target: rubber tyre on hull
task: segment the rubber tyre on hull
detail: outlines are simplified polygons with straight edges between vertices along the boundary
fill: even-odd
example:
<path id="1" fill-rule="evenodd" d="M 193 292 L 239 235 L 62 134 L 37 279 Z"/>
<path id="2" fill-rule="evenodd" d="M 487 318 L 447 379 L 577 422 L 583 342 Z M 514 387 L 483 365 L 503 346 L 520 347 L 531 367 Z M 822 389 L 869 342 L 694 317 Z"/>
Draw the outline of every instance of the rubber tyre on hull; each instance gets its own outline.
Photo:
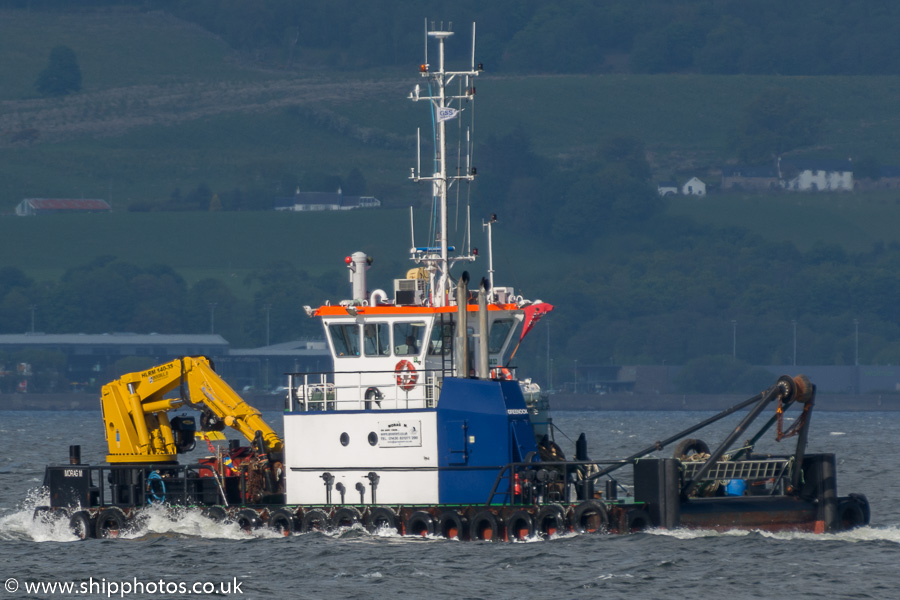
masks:
<path id="1" fill-rule="evenodd" d="M 76 511 L 69 517 L 69 528 L 76 537 L 81 540 L 85 540 L 93 536 L 94 530 L 93 521 L 89 513 L 85 511 Z"/>
<path id="2" fill-rule="evenodd" d="M 469 532 L 469 536 L 471 540 L 492 541 L 496 541 L 500 540 L 501 526 L 500 520 L 491 512 L 486 510 L 475 514 L 470 523 Z"/>
<path id="3" fill-rule="evenodd" d="M 629 509 L 624 516 L 624 532 L 629 533 L 635 533 L 643 531 L 652 526 L 651 518 L 648 512 L 644 509 Z"/>
<path id="4" fill-rule="evenodd" d="M 234 519 L 241 530 L 249 532 L 262 526 L 262 521 L 256 511 L 251 509 L 240 509 L 235 515 Z"/>
<path id="5" fill-rule="evenodd" d="M 349 528 L 361 522 L 362 518 L 360 513 L 356 508 L 350 507 L 342 507 L 334 512 L 330 521 L 330 525 L 331 529 L 335 530 L 343 528 Z"/>
<path id="6" fill-rule="evenodd" d="M 228 518 L 228 515 L 224 508 L 217 506 L 212 506 L 204 509 L 201 513 L 201 515 L 216 523 L 227 522 Z"/>
<path id="7" fill-rule="evenodd" d="M 710 452 L 709 446 L 702 440 L 698 439 L 689 438 L 681 441 L 676 447 L 673 454 L 675 458 L 680 460 L 696 454 L 709 454 Z"/>
<path id="8" fill-rule="evenodd" d="M 281 533 L 285 536 L 300 530 L 300 523 L 295 514 L 291 511 L 285 508 L 280 508 L 270 512 L 267 524 L 269 528 Z"/>
<path id="9" fill-rule="evenodd" d="M 870 522 L 871 513 L 870 510 L 870 506 L 866 496 L 860 493 L 852 493 L 848 495 L 850 499 L 858 503 L 863 512 L 864 517 L 864 521 L 863 525 L 868 525 Z"/>
<path id="10" fill-rule="evenodd" d="M 466 538 L 467 530 L 467 522 L 466 518 L 462 516 L 454 510 L 447 510 L 439 516 L 438 530 L 441 536 L 448 539 L 457 539 L 462 540 Z"/>
<path id="11" fill-rule="evenodd" d="M 395 534 L 399 528 L 399 518 L 392 509 L 384 507 L 377 507 L 370 510 L 365 521 L 365 527 L 369 533 L 376 533 L 379 531 L 388 531 Z"/>
<path id="12" fill-rule="evenodd" d="M 123 511 L 118 507 L 110 507 L 101 511 L 97 517 L 95 524 L 95 536 L 99 539 L 114 538 L 118 537 L 127 528 L 129 520 Z"/>
<path id="13" fill-rule="evenodd" d="M 34 509 L 33 514 L 33 521 L 44 523 L 51 523 L 53 515 L 52 509 L 48 506 L 39 506 Z"/>
<path id="14" fill-rule="evenodd" d="M 301 523 L 301 532 L 306 533 L 313 531 L 327 531 L 329 526 L 329 521 L 328 516 L 323 510 L 317 509 L 311 509 L 304 513 Z"/>
<path id="15" fill-rule="evenodd" d="M 575 509 L 572 518 L 572 527 L 575 532 L 580 533 L 602 533 L 608 530 L 608 526 L 609 520 L 606 508 L 602 503 L 592 500 L 580 503 Z"/>
<path id="16" fill-rule="evenodd" d="M 434 518 L 430 513 L 423 511 L 415 511 L 407 518 L 404 527 L 405 534 L 422 537 L 435 536 L 435 522 Z"/>
<path id="17" fill-rule="evenodd" d="M 839 502 L 837 511 L 838 513 L 838 524 L 841 531 L 845 531 L 866 525 L 865 513 L 861 505 L 852 498 L 848 498 Z"/>
<path id="18" fill-rule="evenodd" d="M 565 516 L 565 510 L 560 504 L 550 504 L 541 508 L 536 517 L 536 527 L 542 536 L 546 538 L 567 532 Z"/>
<path id="19" fill-rule="evenodd" d="M 516 510 L 506 521 L 507 541 L 524 541 L 534 536 L 535 532 L 535 524 L 533 515 L 527 511 L 523 510 Z"/>

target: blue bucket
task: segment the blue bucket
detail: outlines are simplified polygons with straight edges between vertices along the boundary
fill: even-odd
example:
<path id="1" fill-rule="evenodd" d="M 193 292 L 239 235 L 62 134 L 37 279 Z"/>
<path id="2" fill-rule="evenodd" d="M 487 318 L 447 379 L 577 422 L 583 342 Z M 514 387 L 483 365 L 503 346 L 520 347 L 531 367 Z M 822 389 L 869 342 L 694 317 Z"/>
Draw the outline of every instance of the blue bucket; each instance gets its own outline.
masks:
<path id="1" fill-rule="evenodd" d="M 728 482 L 726 486 L 726 496 L 743 496 L 746 490 L 746 481 L 741 479 L 733 479 Z"/>

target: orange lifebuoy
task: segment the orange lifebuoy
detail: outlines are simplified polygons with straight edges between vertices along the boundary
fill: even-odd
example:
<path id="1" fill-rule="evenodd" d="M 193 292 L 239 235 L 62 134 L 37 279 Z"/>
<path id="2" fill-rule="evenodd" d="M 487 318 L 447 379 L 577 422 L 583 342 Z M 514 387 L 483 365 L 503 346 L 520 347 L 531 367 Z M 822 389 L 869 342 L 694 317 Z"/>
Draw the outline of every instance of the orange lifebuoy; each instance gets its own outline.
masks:
<path id="1" fill-rule="evenodd" d="M 404 391 L 411 391 L 415 386 L 418 378 L 418 374 L 415 368 L 411 362 L 407 360 L 400 360 L 395 367 L 397 385 Z"/>
<path id="2" fill-rule="evenodd" d="M 491 370 L 491 378 L 497 380 L 512 380 L 512 374 L 510 370 L 505 367 L 497 367 Z"/>

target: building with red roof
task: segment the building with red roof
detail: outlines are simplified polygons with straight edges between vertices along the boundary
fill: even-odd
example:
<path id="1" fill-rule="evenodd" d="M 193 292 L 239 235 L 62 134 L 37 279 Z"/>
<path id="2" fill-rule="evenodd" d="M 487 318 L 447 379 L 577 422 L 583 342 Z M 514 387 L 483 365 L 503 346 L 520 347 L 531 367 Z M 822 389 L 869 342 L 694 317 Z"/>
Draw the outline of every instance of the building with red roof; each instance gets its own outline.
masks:
<path id="1" fill-rule="evenodd" d="M 29 198 L 21 201 L 14 210 L 18 216 L 32 216 L 41 214 L 66 213 L 72 212 L 81 213 L 111 212 L 111 206 L 103 199 L 76 199 L 54 198 Z"/>

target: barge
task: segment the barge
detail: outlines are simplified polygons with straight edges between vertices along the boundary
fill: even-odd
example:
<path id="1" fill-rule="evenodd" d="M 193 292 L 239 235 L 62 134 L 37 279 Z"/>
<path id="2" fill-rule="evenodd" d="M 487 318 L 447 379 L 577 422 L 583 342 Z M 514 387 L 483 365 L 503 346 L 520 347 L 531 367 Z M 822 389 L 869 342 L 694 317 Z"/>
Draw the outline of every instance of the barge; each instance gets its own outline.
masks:
<path id="1" fill-rule="evenodd" d="M 767 391 L 623 459 L 591 460 L 583 435 L 568 458 L 556 441 L 547 403 L 537 383 L 520 376 L 512 361 L 529 332 L 554 306 L 518 295 L 513 287 L 494 285 L 492 229 L 499 220 L 493 215 L 482 223 L 488 246 L 488 274 L 472 286 L 467 272 L 451 274 L 456 264 L 476 261 L 469 225 L 459 248 L 449 245 L 448 200 L 451 188 L 474 180 L 477 170 L 469 163 L 470 131 L 460 124 L 472 111 L 481 65 L 474 62 L 474 25 L 471 64 L 461 72 L 444 70 L 444 45 L 453 33 L 436 27 L 426 32 L 426 57 L 410 99 L 428 105 L 435 153 L 424 173 L 420 157 L 409 178 L 432 188 L 433 226 L 429 241 L 419 246 L 412 235 L 410 257 L 415 266 L 393 283 L 392 293 L 369 289 L 367 273 L 374 261 L 361 251 L 345 257 L 352 297 L 303 310 L 321 323 L 334 361 L 330 372 L 288 374 L 282 436 L 216 374 L 212 362 L 203 357 L 183 357 L 145 371 L 128 374 L 102 387 L 101 406 L 108 451 L 106 465 L 83 465 L 79 446 L 71 446 L 69 462 L 45 468 L 51 504 L 35 509 L 35 519 L 66 519 L 78 537 L 111 537 L 137 527 L 147 508 L 156 505 L 197 508 L 212 519 L 233 521 L 245 530 L 268 526 L 286 534 L 361 525 L 373 531 L 477 540 L 522 540 L 574 532 L 628 533 L 649 528 L 683 527 L 837 532 L 869 523 L 869 506 L 863 494 L 837 495 L 835 455 L 806 453 L 807 437 L 816 388 L 803 376 L 779 378 Z M 748 413 L 731 434 L 713 448 L 692 435 L 701 429 L 744 408 Z M 753 447 L 774 426 L 777 439 L 796 437 L 794 448 L 782 455 L 756 455 Z M 210 455 L 195 463 L 181 465 L 177 456 L 192 451 L 197 442 L 209 444 Z M 460 165 L 448 168 L 448 137 L 455 132 Z M 766 411 L 771 413 L 758 432 L 736 449 L 737 442 Z M 212 443 L 227 427 L 241 434 L 246 442 Z M 800 407 L 800 417 L 784 432 L 783 413 L 791 406 Z M 632 469 L 633 488 L 625 489 L 616 478 L 622 467 Z M 427 63 L 428 44 L 437 44 L 437 65 Z M 659 454 L 674 446 L 674 457 Z"/>

